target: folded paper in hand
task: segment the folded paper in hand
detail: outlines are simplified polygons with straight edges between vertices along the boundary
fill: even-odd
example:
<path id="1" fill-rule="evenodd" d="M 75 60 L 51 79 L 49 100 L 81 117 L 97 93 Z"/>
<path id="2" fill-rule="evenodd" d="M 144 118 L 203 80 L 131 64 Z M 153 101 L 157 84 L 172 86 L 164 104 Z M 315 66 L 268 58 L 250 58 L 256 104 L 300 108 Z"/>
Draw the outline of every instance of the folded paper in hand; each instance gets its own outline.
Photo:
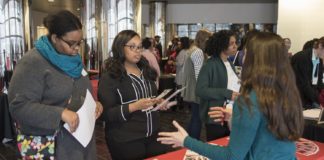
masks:
<path id="1" fill-rule="evenodd" d="M 78 127 L 75 132 L 72 133 L 73 136 L 81 143 L 83 147 L 86 147 L 89 143 L 93 135 L 94 128 L 96 119 L 95 116 L 96 103 L 89 90 L 87 90 L 86 97 L 84 103 L 81 108 L 77 111 L 77 113 L 79 117 L 79 123 Z M 65 123 L 64 126 L 66 129 L 70 131 L 70 129 L 67 123 Z"/>

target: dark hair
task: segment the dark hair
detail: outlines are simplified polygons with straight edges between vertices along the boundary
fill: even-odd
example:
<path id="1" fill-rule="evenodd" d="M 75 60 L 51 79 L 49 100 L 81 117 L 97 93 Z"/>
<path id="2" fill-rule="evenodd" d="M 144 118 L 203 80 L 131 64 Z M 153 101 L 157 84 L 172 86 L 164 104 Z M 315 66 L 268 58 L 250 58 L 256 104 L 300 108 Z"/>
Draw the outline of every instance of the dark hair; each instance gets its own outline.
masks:
<path id="1" fill-rule="evenodd" d="M 122 79 L 127 73 L 125 68 L 124 65 L 125 59 L 126 61 L 125 55 L 124 48 L 127 43 L 133 38 L 137 36 L 137 37 L 141 37 L 135 31 L 131 30 L 124 30 L 120 32 L 119 32 L 115 38 L 112 45 L 112 50 L 113 56 L 108 58 L 105 62 L 105 72 L 107 72 L 114 78 L 118 79 Z M 140 60 L 137 64 L 139 68 L 143 70 L 143 76 L 153 81 L 156 81 L 157 76 L 157 72 L 149 66 L 149 62 L 142 56 Z"/>
<path id="2" fill-rule="evenodd" d="M 43 22 L 44 26 L 48 29 L 49 34 L 48 35 L 56 34 L 58 37 L 62 37 L 63 36 L 68 32 L 82 29 L 82 25 L 79 19 L 79 18 L 69 11 L 65 10 L 63 10 L 53 14 L 51 14 L 44 18 Z"/>
<path id="3" fill-rule="evenodd" d="M 323 48 L 324 46 L 324 37 L 322 37 L 319 39 L 314 40 L 314 43 L 313 48 L 316 49 L 319 47 L 320 44 Z"/>
<path id="4" fill-rule="evenodd" d="M 188 37 L 181 37 L 180 40 L 181 44 L 181 48 L 184 49 L 189 49 L 190 47 L 190 41 Z"/>
<path id="5" fill-rule="evenodd" d="M 238 51 L 240 51 L 244 49 L 245 41 L 245 35 L 242 39 L 241 37 L 240 44 L 239 48 L 238 46 Z"/>
<path id="6" fill-rule="evenodd" d="M 205 51 L 207 55 L 211 56 L 218 57 L 220 56 L 221 52 L 225 51 L 229 46 L 230 37 L 235 36 L 234 32 L 233 32 L 229 30 L 222 30 L 220 31 L 215 33 L 207 40 L 206 45 Z"/>
<path id="7" fill-rule="evenodd" d="M 238 48 L 239 51 L 244 50 L 244 48 L 247 43 L 247 41 L 248 41 L 255 35 L 261 31 L 254 29 L 253 29 L 249 31 L 244 35 L 244 36 L 241 41 L 241 43 L 239 47 Z"/>
<path id="8" fill-rule="evenodd" d="M 261 32 L 251 38 L 246 47 L 247 51 L 245 61 L 243 64 L 242 76 L 241 97 L 238 103 L 243 103 L 243 100 L 250 107 L 251 104 L 250 99 L 250 95 L 251 91 L 255 91 L 261 112 L 263 113 L 268 121 L 268 128 L 274 136 L 281 140 L 289 140 L 291 141 L 298 140 L 301 136 L 303 132 L 303 123 L 302 106 L 301 101 L 297 87 L 296 88 L 295 76 L 289 61 L 288 54 L 285 54 L 286 50 L 283 39 L 276 34 L 267 32 Z"/>
<path id="9" fill-rule="evenodd" d="M 149 49 L 152 45 L 152 41 L 151 43 L 150 38 L 147 37 L 142 40 L 142 45 L 144 49 Z"/>
<path id="10" fill-rule="evenodd" d="M 314 43 L 318 41 L 317 37 L 316 39 L 315 37 L 314 39 L 307 41 L 303 46 L 302 50 L 312 49 L 314 47 Z"/>

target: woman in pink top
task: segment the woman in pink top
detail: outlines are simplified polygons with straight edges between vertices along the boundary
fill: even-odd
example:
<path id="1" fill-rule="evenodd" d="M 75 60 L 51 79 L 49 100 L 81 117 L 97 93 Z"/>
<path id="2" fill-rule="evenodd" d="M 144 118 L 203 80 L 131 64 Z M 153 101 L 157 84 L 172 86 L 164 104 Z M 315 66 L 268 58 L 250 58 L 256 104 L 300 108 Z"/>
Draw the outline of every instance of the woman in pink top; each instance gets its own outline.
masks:
<path id="1" fill-rule="evenodd" d="M 157 77 L 157 81 L 156 81 L 158 84 L 158 79 L 160 75 L 160 68 L 156 58 L 153 52 L 154 50 L 154 48 L 152 42 L 151 43 L 150 38 L 147 37 L 142 40 L 143 51 L 142 52 L 142 56 L 146 58 L 146 59 L 149 63 L 151 67 L 155 69 L 158 75 Z"/>

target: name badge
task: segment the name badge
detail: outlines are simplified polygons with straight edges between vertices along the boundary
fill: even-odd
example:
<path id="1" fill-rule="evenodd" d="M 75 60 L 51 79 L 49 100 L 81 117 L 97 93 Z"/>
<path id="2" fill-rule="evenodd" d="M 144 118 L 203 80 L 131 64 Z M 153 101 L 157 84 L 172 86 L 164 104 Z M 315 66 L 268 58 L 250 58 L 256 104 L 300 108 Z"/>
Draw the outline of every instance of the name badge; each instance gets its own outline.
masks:
<path id="1" fill-rule="evenodd" d="M 313 77 L 312 80 L 312 85 L 317 85 L 318 79 L 318 77 Z"/>

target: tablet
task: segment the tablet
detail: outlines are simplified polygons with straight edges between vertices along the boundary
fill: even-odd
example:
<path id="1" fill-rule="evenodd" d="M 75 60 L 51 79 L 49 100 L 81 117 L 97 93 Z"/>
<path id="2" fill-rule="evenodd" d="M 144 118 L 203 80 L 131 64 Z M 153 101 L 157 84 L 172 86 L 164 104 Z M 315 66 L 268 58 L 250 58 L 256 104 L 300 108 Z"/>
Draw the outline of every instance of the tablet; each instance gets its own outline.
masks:
<path id="1" fill-rule="evenodd" d="M 156 97 L 156 99 L 160 99 L 166 96 L 172 89 L 165 89 L 161 94 Z"/>

